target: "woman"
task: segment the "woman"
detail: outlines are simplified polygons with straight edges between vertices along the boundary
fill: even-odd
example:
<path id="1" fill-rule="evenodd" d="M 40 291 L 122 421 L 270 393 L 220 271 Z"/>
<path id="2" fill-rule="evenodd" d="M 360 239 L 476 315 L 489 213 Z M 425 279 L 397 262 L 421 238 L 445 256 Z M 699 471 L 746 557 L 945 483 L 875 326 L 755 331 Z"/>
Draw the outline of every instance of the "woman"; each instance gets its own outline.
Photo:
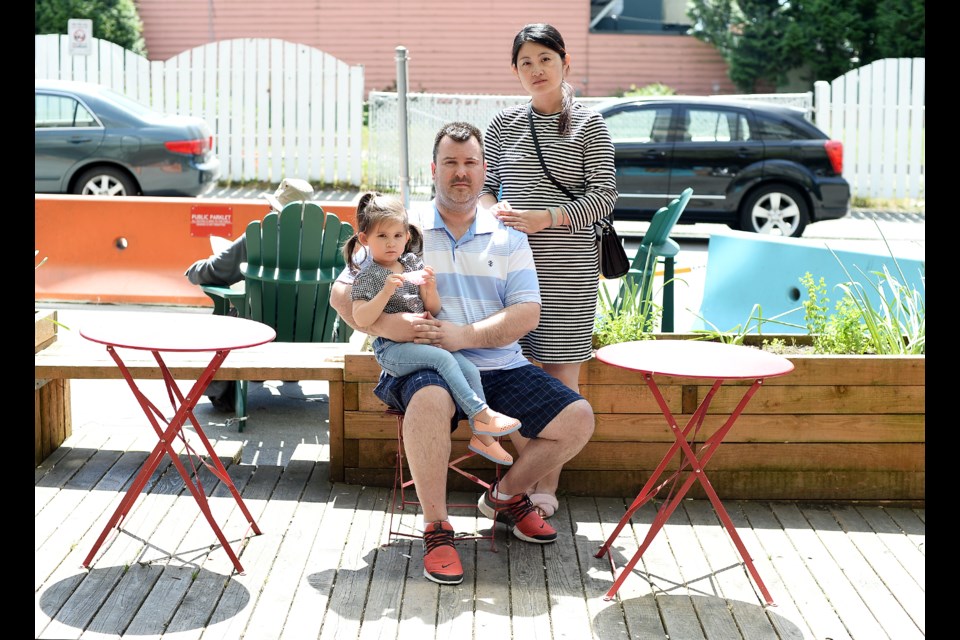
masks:
<path id="1" fill-rule="evenodd" d="M 516 34 L 512 49 L 512 70 L 531 99 L 529 104 L 504 109 L 496 115 L 487 129 L 484 148 L 488 167 L 480 201 L 508 225 L 529 235 L 541 288 L 542 304 L 539 326 L 520 341 L 526 355 L 576 392 L 581 364 L 592 357 L 591 338 L 594 324 L 599 280 L 598 258 L 593 223 L 612 212 L 617 198 L 613 144 L 602 115 L 574 101 L 573 88 L 564 80 L 571 68 L 562 35 L 550 24 L 528 24 Z M 529 492 L 542 517 L 551 517 L 557 506 L 556 492 L 561 468 L 540 480 Z M 543 159 L 558 187 L 541 165 L 531 130 L 531 117 Z M 522 455 L 523 440 L 514 442 Z"/>

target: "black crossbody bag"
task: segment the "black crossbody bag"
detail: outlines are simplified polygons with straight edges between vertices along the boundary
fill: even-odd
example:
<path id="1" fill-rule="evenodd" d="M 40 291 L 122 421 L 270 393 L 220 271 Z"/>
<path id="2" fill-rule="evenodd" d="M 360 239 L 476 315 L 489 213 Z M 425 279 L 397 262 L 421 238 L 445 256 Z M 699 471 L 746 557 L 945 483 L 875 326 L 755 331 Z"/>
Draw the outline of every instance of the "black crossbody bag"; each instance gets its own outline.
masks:
<path id="1" fill-rule="evenodd" d="M 600 271 L 605 279 L 614 279 L 622 277 L 629 271 L 630 265 L 624 246 L 614 227 L 612 213 L 594 224 L 599 255 Z M 574 195 L 563 185 L 556 180 L 545 163 L 538 140 L 534 125 L 532 114 L 532 104 L 528 103 L 527 116 L 537 155 L 546 177 L 572 201 L 575 199 Z"/>

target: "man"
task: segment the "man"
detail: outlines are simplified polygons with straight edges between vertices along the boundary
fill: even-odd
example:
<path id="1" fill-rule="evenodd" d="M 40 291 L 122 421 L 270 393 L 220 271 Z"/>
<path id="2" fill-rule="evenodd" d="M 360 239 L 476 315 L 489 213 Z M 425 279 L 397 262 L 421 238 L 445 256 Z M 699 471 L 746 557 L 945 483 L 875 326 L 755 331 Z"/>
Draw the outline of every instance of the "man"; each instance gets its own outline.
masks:
<path id="1" fill-rule="evenodd" d="M 226 247 L 207 258 L 196 261 L 185 271 L 185 275 L 191 283 L 197 285 L 230 286 L 244 279 L 239 265 L 247 260 L 245 232 Z M 278 212 L 289 202 L 308 200 L 314 189 L 307 181 L 300 179 L 283 179 L 274 194 L 264 193 L 260 195 L 270 204 L 270 210 Z M 229 381 L 212 381 L 203 392 L 217 411 L 231 412 L 235 409 L 236 384 Z M 236 309 L 230 308 L 231 315 L 236 315 Z"/>
<path id="2" fill-rule="evenodd" d="M 542 544 L 555 542 L 557 532 L 536 513 L 525 491 L 542 477 L 563 465 L 581 450 L 594 432 L 593 410 L 585 399 L 526 360 L 516 341 L 539 323 L 540 296 L 533 257 L 525 234 L 507 228 L 477 203 L 486 170 L 481 132 L 469 123 L 456 122 L 445 125 L 436 135 L 431 168 L 436 194 L 431 212 L 423 217 L 424 261 L 436 271 L 443 311 L 435 318 L 412 314 L 385 314 L 370 327 L 358 327 L 352 318 L 350 290 L 352 275 L 346 269 L 332 289 L 331 303 L 347 323 L 361 331 L 399 341 L 416 341 L 463 353 L 480 368 L 486 399 L 491 408 L 521 420 L 520 434 L 527 439 L 521 455 L 496 484 L 482 496 L 477 507 L 487 516 L 506 523 L 520 540 Z M 375 394 L 388 405 L 404 411 L 404 449 L 424 517 L 424 577 L 441 584 L 459 584 L 464 572 L 453 542 L 455 533 L 447 521 L 446 500 L 447 467 L 451 451 L 450 433 L 465 416 L 457 409 L 443 380 L 434 371 L 424 370 L 397 379 L 382 373 Z"/>

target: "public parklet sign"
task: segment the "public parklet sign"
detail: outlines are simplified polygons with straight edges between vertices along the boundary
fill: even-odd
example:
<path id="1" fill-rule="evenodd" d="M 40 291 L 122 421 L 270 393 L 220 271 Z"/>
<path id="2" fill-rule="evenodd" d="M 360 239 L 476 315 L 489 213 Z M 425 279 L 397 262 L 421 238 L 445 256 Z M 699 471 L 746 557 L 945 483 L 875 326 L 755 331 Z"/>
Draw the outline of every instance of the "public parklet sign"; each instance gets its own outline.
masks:
<path id="1" fill-rule="evenodd" d="M 72 55 L 90 55 L 92 50 L 93 32 L 93 24 L 92 19 L 69 19 L 67 32 L 69 37 L 69 53 Z"/>

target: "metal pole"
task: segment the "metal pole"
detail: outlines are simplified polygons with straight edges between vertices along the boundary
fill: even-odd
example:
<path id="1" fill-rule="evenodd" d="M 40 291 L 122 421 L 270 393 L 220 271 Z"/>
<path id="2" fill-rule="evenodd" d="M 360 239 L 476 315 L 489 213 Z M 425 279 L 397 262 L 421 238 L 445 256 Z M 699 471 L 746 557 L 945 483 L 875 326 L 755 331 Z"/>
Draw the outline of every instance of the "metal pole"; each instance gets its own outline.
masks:
<path id="1" fill-rule="evenodd" d="M 410 200 L 410 189 L 408 145 L 407 100 L 407 49 L 403 46 L 396 46 L 397 80 L 398 118 L 398 133 L 400 148 L 399 152 L 400 164 L 400 185 L 402 200 L 405 208 L 409 208 Z"/>

